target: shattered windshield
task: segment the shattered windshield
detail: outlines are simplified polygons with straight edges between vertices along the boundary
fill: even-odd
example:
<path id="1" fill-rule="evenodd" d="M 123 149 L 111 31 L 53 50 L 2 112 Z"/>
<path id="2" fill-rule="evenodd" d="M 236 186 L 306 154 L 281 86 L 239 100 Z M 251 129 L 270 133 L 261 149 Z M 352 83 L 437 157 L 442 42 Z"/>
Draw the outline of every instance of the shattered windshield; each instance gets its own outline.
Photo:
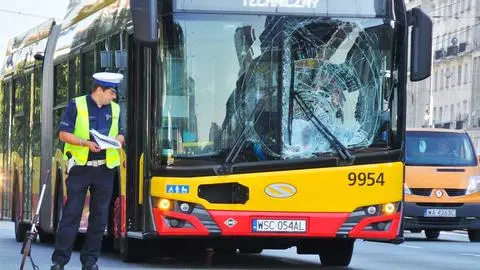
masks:
<path id="1" fill-rule="evenodd" d="M 315 18 L 284 16 L 231 15 L 183 15 L 174 16 L 164 20 L 158 59 L 163 68 L 159 77 L 159 91 L 162 96 L 158 114 L 163 116 L 157 121 L 157 152 L 163 163 L 184 166 L 193 162 L 239 162 L 312 158 L 319 156 L 340 154 L 341 148 L 354 150 L 389 146 L 395 117 L 392 99 L 396 90 L 395 37 L 394 23 L 380 19 Z"/>

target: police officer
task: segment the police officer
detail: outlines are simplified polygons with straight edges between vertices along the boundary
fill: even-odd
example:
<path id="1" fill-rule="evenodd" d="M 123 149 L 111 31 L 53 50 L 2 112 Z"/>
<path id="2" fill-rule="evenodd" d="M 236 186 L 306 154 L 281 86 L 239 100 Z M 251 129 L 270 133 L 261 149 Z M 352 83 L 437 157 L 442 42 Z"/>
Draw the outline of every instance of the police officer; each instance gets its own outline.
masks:
<path id="1" fill-rule="evenodd" d="M 55 249 L 52 255 L 52 270 L 60 270 L 69 262 L 73 246 L 79 227 L 87 191 L 90 190 L 90 198 L 88 226 L 85 240 L 80 257 L 82 265 L 82 270 L 98 270 L 97 261 L 100 255 L 102 240 L 107 223 L 109 206 L 113 190 L 113 182 L 114 168 L 120 165 L 120 158 L 118 149 L 113 148 L 101 149 L 90 133 L 90 129 L 94 129 L 100 133 L 114 138 L 123 145 L 124 141 L 122 121 L 120 121 L 120 106 L 112 101 L 116 98 L 117 90 L 123 78 L 122 74 L 102 72 L 93 74 L 95 81 L 93 89 L 89 95 L 74 98 L 66 107 L 59 129 L 59 139 L 65 143 L 64 152 L 64 157 L 67 161 L 67 172 L 68 176 L 66 181 L 67 193 L 67 200 L 64 206 L 61 221 L 56 234 Z"/>

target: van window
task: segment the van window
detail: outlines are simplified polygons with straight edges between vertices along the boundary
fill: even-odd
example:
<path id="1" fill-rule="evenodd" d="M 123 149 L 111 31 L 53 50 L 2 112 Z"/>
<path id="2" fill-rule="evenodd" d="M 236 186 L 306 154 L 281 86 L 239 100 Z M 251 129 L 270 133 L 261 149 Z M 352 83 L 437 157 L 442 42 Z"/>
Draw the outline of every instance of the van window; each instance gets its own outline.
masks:
<path id="1" fill-rule="evenodd" d="M 435 132 L 408 131 L 406 138 L 406 154 L 405 159 L 406 165 L 429 166 L 475 166 L 476 162 L 475 153 L 473 149 L 473 146 L 467 134 L 463 133 Z"/>

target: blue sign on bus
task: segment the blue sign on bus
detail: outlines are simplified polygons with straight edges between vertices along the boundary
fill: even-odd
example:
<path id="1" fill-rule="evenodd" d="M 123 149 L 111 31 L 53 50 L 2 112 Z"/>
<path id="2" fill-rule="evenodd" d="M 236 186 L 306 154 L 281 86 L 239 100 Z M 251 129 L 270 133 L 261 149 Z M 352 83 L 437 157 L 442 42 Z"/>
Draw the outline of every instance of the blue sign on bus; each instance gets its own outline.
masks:
<path id="1" fill-rule="evenodd" d="M 166 185 L 166 191 L 167 193 L 182 194 L 188 194 L 189 192 L 189 185 Z"/>

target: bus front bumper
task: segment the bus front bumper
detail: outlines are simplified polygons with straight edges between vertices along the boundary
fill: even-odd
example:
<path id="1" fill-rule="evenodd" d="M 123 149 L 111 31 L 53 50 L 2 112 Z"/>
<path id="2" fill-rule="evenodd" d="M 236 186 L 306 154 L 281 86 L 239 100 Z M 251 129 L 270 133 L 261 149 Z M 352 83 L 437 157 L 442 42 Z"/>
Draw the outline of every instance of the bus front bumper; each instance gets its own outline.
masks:
<path id="1" fill-rule="evenodd" d="M 356 217 L 352 219 L 352 213 L 304 213 L 225 211 L 207 210 L 199 206 L 187 213 L 172 211 L 165 211 L 158 208 L 153 208 L 154 220 L 159 237 L 167 236 L 210 236 L 245 237 L 289 237 L 344 238 L 355 238 L 393 242 L 397 240 L 401 218 L 401 213 L 386 215 L 364 217 L 360 219 Z"/>

